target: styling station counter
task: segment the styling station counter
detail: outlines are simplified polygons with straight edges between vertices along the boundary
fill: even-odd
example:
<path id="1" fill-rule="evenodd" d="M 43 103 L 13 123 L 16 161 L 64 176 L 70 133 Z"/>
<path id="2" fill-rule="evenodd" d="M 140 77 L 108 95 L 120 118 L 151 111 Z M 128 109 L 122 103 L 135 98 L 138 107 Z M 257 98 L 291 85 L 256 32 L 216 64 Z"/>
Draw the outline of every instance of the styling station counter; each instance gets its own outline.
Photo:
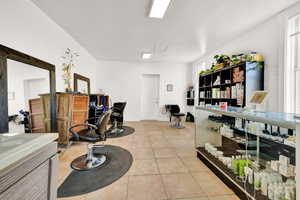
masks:
<path id="1" fill-rule="evenodd" d="M 58 170 L 57 143 L 53 142 L 58 138 L 58 134 L 0 134 L 0 200 L 52 200 L 56 199 L 56 190 Z"/>
<path id="2" fill-rule="evenodd" d="M 295 174 L 300 174 L 300 159 L 296 159 L 296 155 L 300 155 L 299 148 L 296 149 L 296 143 L 300 144 L 300 120 L 296 118 L 293 114 L 269 112 L 252 111 L 252 112 L 237 108 L 230 107 L 225 110 L 220 109 L 218 106 L 198 106 L 196 109 L 196 128 L 195 143 L 197 151 L 197 156 L 226 184 L 242 199 L 263 200 L 300 200 L 300 195 L 296 196 L 296 191 L 300 194 L 300 176 Z"/>

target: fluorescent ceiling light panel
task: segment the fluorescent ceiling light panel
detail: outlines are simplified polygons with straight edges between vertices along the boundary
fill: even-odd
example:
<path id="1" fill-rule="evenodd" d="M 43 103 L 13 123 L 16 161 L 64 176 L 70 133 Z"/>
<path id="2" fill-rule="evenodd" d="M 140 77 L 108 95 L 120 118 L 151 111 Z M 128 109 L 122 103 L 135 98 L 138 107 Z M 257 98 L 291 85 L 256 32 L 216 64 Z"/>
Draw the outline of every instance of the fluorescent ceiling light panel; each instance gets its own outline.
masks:
<path id="1" fill-rule="evenodd" d="M 142 59 L 145 59 L 143 60 L 147 59 L 151 59 L 152 55 L 152 53 L 143 53 L 142 55 Z"/>
<path id="2" fill-rule="evenodd" d="M 153 0 L 153 2 L 151 10 L 149 16 L 151 18 L 157 18 L 162 19 L 164 16 L 169 5 L 171 0 Z"/>

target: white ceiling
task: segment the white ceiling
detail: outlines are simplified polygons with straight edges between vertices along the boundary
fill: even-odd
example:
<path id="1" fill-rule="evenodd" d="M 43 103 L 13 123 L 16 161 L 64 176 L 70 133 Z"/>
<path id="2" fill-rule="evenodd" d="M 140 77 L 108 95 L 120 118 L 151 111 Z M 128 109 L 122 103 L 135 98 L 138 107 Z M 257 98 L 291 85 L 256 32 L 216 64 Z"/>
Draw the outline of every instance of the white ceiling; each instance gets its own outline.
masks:
<path id="1" fill-rule="evenodd" d="M 163 20 L 155 19 L 151 19 L 147 17 L 151 4 L 151 0 L 41 0 L 31 0 L 85 48 L 96 58 L 100 60 L 137 61 L 141 60 L 141 53 L 150 51 L 154 53 L 153 57 L 150 61 L 183 62 L 191 62 L 197 59 L 206 53 L 216 49 L 251 27 L 263 21 L 299 0 L 252 0 L 248 1 L 244 0 L 172 0 L 165 16 Z"/>

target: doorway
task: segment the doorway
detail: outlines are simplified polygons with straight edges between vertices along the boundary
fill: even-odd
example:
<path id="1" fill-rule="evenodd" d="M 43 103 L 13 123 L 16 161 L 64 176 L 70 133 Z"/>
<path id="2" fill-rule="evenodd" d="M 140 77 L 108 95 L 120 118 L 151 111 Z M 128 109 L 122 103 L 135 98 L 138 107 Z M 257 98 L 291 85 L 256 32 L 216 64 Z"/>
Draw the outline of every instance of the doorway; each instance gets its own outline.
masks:
<path id="1" fill-rule="evenodd" d="M 158 74 L 144 74 L 143 73 L 142 78 L 141 107 L 142 120 L 158 120 L 159 118 L 159 100 L 160 80 L 160 75 Z"/>

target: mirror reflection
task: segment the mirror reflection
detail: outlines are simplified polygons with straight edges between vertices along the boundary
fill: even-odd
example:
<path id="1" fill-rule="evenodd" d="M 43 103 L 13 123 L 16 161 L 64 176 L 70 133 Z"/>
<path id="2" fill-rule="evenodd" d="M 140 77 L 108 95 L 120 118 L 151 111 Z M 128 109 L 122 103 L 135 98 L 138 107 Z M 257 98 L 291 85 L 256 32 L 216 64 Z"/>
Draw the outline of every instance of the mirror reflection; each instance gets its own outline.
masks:
<path id="1" fill-rule="evenodd" d="M 78 88 L 77 89 L 79 93 L 88 94 L 88 82 L 87 82 L 83 80 L 78 79 L 77 82 L 77 86 Z"/>
<path id="2" fill-rule="evenodd" d="M 43 106 L 39 95 L 45 93 L 49 93 L 50 89 L 49 71 L 31 65 L 7 59 L 7 64 L 8 93 L 8 103 L 9 133 L 40 133 L 45 132 L 43 114 Z"/>

